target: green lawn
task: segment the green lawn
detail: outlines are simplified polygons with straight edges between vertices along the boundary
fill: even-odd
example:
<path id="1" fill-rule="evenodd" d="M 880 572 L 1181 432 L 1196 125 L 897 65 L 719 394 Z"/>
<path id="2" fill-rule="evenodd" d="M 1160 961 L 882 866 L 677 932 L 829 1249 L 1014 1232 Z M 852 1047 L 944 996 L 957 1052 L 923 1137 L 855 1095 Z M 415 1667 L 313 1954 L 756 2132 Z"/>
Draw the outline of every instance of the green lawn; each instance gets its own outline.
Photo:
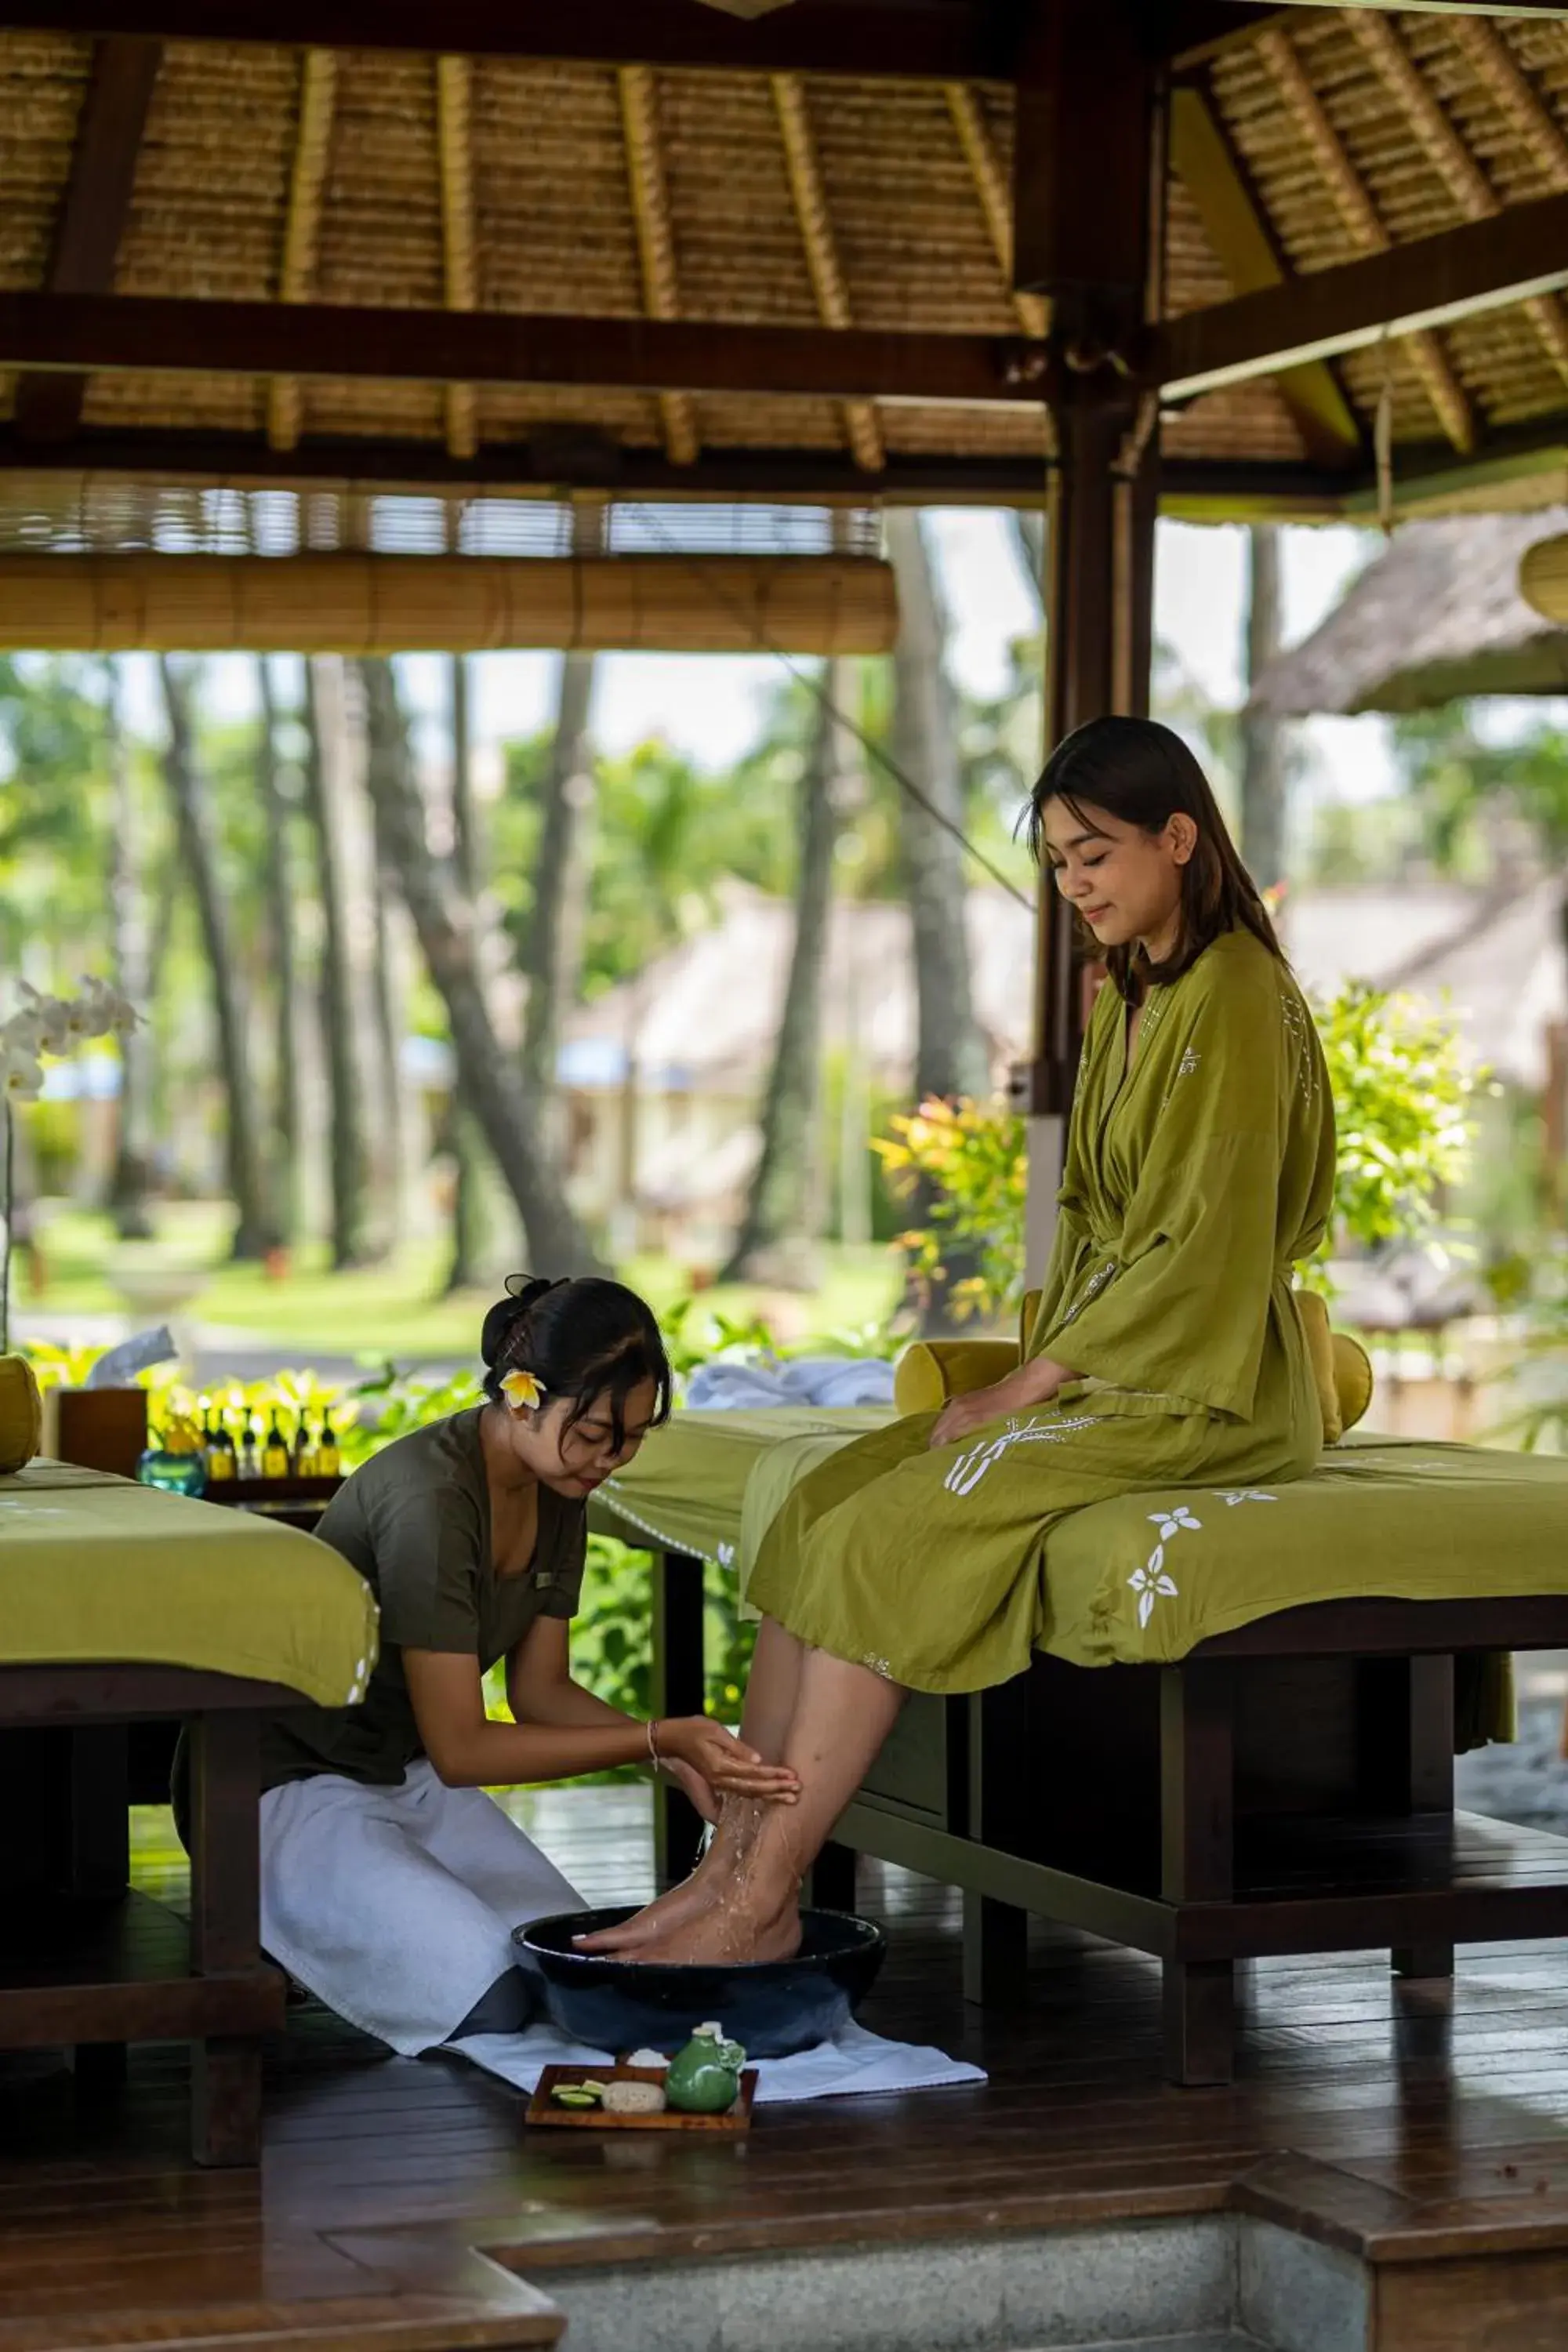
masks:
<path id="1" fill-rule="evenodd" d="M 439 1297 L 446 1244 L 428 1241 L 407 1243 L 386 1265 L 334 1275 L 321 1244 L 305 1246 L 283 1275 L 224 1261 L 229 1213 L 221 1204 L 195 1203 L 164 1209 L 152 1252 L 161 1263 L 202 1271 L 204 1286 L 179 1312 L 200 1325 L 238 1331 L 308 1358 L 312 1349 L 407 1361 L 422 1358 L 472 1358 L 488 1295 L 473 1292 Z M 739 1321 L 764 1314 L 785 1340 L 829 1336 L 882 1321 L 897 1303 L 899 1282 L 895 1259 L 885 1248 L 825 1252 L 823 1285 L 812 1296 L 770 1293 L 752 1286 L 728 1286 L 703 1293 L 693 1319 L 692 1337 L 710 1312 Z M 13 1309 L 47 1334 L 49 1316 L 123 1315 L 127 1309 L 111 1279 L 117 1259 L 134 1260 L 102 1217 L 58 1205 L 46 1217 L 41 1236 L 47 1284 L 42 1299 L 31 1295 L 24 1265 L 14 1267 Z M 664 1316 L 688 1293 L 684 1270 L 668 1259 L 637 1259 L 623 1273 Z"/>

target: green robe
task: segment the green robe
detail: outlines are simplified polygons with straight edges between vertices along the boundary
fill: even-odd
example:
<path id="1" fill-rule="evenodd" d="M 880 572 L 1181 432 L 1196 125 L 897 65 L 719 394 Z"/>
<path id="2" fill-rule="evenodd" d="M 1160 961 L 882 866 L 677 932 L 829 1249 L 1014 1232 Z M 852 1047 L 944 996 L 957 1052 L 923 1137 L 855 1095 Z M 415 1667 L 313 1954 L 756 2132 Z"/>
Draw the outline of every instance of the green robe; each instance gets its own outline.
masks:
<path id="1" fill-rule="evenodd" d="M 1301 1476 L 1316 1464 L 1323 1443 L 1321 1407 L 1291 1289 L 1292 1268 L 1321 1238 L 1334 1183 L 1334 1130 L 1326 1069 L 1313 1022 L 1289 971 L 1246 930 L 1223 935 L 1175 983 L 1151 990 L 1130 1069 L 1124 1006 L 1113 987 L 1101 989 L 1089 1025 L 1070 1125 L 1056 1238 L 1030 1349 L 1070 1367 L 1075 1376 L 1051 1404 L 1022 1412 L 932 1451 L 931 1414 L 901 1421 L 844 1448 L 801 1482 L 763 1538 L 748 1599 L 802 1639 L 915 1689 L 943 1693 L 991 1686 L 1022 1671 L 1052 1628 L 1047 1534 L 1064 1512 L 1150 1486 L 1244 1486 Z"/>

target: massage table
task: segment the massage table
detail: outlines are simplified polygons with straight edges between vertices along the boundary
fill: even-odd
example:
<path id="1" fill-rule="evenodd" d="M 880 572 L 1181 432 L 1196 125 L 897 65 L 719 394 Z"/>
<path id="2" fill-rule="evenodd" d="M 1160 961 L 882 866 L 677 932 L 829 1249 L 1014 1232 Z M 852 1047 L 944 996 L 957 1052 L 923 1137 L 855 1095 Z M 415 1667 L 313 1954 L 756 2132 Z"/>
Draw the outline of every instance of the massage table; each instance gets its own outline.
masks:
<path id="1" fill-rule="evenodd" d="M 36 1459 L 0 1479 L 0 1748 L 11 1796 L 6 1905 L 0 1921 L 0 2049 L 72 2045 L 82 2082 L 115 2076 L 130 2042 L 182 2039 L 193 2042 L 192 2139 L 199 2162 L 233 2166 L 258 2160 L 261 2036 L 283 2024 L 284 1981 L 258 1950 L 259 1718 L 280 1707 L 347 1704 L 362 1696 L 376 1653 L 375 1606 L 368 1587 L 342 1557 L 308 1535 L 82 1467 Z M 127 1744 L 132 1726 L 182 1718 L 192 1733 L 190 1924 L 128 1890 Z"/>
<path id="2" fill-rule="evenodd" d="M 1031 1912 L 1158 1956 L 1163 1965 L 1167 2074 L 1183 2084 L 1231 2079 L 1237 1963 L 1266 1956 L 1385 1947 L 1398 1976 L 1429 1989 L 1451 1977 L 1456 1943 L 1568 1936 L 1568 1841 L 1454 1813 L 1455 1750 L 1511 1733 L 1511 1651 L 1568 1646 L 1568 1460 L 1480 1448 L 1370 1439 L 1336 1430 L 1315 1473 L 1296 1484 L 1239 1490 L 1161 1489 L 1089 1506 L 1057 1525 L 1047 1542 L 1047 1634 L 1027 1674 L 989 1692 L 945 1699 L 915 1695 L 813 1875 L 816 1900 L 850 1906 L 857 1855 L 899 1864 L 963 1890 L 965 1989 L 977 2000 L 1020 1997 Z M 887 1412 L 790 1410 L 678 1413 L 595 1497 L 594 1525 L 654 1554 L 659 1703 L 672 1711 L 700 1706 L 703 1563 L 739 1576 L 792 1482 Z M 939 1391 L 997 1376 L 1017 1351 L 916 1350 Z M 661 1863 L 671 1874 L 690 1864 L 696 1822 L 672 1790 L 661 1795 Z M 931 1402 L 900 1370 L 900 1401 Z"/>

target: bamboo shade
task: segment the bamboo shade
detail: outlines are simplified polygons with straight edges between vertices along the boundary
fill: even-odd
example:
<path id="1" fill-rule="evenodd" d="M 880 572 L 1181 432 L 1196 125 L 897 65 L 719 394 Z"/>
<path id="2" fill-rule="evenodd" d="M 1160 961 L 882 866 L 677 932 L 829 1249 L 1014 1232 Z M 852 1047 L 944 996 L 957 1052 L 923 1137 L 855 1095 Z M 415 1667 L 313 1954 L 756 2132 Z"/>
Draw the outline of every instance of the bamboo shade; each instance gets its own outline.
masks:
<path id="1" fill-rule="evenodd" d="M 279 557 L 138 554 L 112 555 L 0 555 L 0 646 L 41 651 L 286 651 L 370 655 L 419 650 L 460 653 L 523 648 L 733 653 L 773 650 L 826 656 L 888 653 L 897 638 L 898 613 L 892 567 L 866 556 L 630 555 L 505 559 L 337 553 Z"/>
<path id="2" fill-rule="evenodd" d="M 1568 624 L 1568 534 L 1543 539 L 1526 551 L 1520 566 L 1520 590 L 1525 603 L 1555 625 Z"/>

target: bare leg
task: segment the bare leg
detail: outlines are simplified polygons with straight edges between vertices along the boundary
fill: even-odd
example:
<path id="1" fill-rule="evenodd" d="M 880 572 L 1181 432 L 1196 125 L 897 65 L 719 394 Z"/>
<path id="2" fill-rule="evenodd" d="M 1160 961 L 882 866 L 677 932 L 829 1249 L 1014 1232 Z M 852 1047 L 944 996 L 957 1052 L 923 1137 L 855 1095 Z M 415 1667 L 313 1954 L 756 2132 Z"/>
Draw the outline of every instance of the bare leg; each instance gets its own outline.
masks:
<path id="1" fill-rule="evenodd" d="M 780 1761 L 796 1707 L 806 1652 L 805 1645 L 775 1621 L 764 1618 L 760 1624 L 749 1675 L 740 1730 L 741 1738 L 769 1763 Z"/>
<path id="2" fill-rule="evenodd" d="M 708 1906 L 733 1879 L 739 1832 L 749 1825 L 750 1807 L 733 1797 L 724 1800 L 718 1831 L 695 1871 L 623 1926 L 581 1940 L 584 1951 L 625 1951 L 668 1933 Z M 795 1709 L 804 1662 L 807 1654 L 805 1645 L 774 1621 L 765 1618 L 760 1625 L 746 1691 L 741 1738 L 768 1761 L 779 1760 Z"/>
<path id="3" fill-rule="evenodd" d="M 792 1808 L 731 1802 L 702 1872 L 714 1898 L 682 1920 L 662 1918 L 653 1937 L 635 1934 L 622 1946 L 615 1930 L 602 1943 L 641 1960 L 737 1962 L 788 1956 L 799 1942 L 798 1896 L 802 1879 L 890 1732 L 903 1701 L 904 1692 L 870 1670 L 811 1649 L 803 1655 L 798 1699 L 781 1758 L 799 1773 L 802 1795 Z"/>

